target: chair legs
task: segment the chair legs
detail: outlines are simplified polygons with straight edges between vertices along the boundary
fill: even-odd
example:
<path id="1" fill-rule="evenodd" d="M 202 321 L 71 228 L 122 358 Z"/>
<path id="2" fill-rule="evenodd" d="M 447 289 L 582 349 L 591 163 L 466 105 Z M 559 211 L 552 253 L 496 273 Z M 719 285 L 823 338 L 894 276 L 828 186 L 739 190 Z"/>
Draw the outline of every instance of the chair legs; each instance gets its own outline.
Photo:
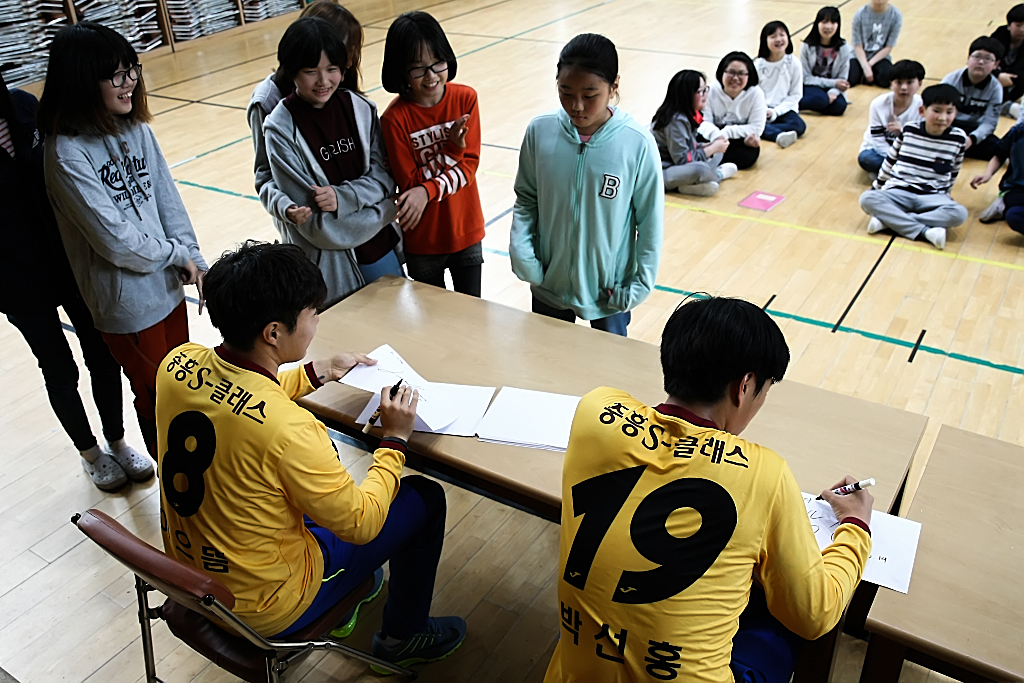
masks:
<path id="1" fill-rule="evenodd" d="M 147 683 L 163 683 L 156 675 L 156 667 L 152 640 L 151 619 L 158 618 L 158 613 L 150 608 L 148 602 L 148 592 L 152 590 L 137 574 L 135 578 L 137 596 L 139 608 L 139 617 L 141 632 L 141 639 L 143 648 Z"/>

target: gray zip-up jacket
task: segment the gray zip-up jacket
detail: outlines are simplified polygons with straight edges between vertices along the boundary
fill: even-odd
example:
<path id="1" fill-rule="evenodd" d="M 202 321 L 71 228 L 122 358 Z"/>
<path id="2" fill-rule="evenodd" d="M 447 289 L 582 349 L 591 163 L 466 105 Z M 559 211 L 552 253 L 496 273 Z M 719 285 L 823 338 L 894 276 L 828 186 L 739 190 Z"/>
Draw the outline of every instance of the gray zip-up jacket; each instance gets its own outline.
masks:
<path id="1" fill-rule="evenodd" d="M 830 93 L 834 92 L 840 96 L 844 93 L 835 87 L 837 80 L 848 80 L 850 60 L 854 58 L 854 50 L 847 41 L 838 49 L 838 54 L 834 62 L 831 77 L 814 76 L 813 70 L 821 47 L 804 43 L 801 48 L 800 58 L 803 75 L 803 82 L 805 86 L 815 86 L 825 89 Z"/>
<path id="2" fill-rule="evenodd" d="M 698 141 L 696 131 L 688 116 L 682 113 L 676 113 L 665 128 L 655 130 L 652 125 L 651 131 L 657 145 L 661 160 L 662 168 L 696 162 L 707 162 L 707 156 L 704 150 L 704 144 Z"/>
<path id="3" fill-rule="evenodd" d="M 166 318 L 184 298 L 184 291 L 177 268 L 186 267 L 190 259 L 202 270 L 208 269 L 199 249 L 193 227 L 152 130 L 146 123 L 125 126 L 117 136 L 96 135 L 48 136 L 45 141 L 44 167 L 47 191 L 75 278 L 99 330 L 117 335 L 142 331 Z"/>
<path id="4" fill-rule="evenodd" d="M 355 93 L 344 91 L 338 94 L 352 97 L 357 130 L 363 152 L 363 174 L 359 179 L 336 186 L 338 210 L 328 213 L 321 212 L 312 199 L 311 185 L 325 186 L 330 184 L 283 102 L 278 104 L 263 124 L 267 152 L 273 180 L 277 188 L 291 199 L 290 204 L 312 208 L 312 215 L 302 226 L 276 216 L 274 222 L 284 242 L 297 244 L 320 269 L 328 286 L 327 308 L 364 285 L 353 249 L 367 242 L 395 219 L 397 211 L 392 197 L 396 192 L 396 184 L 390 172 L 380 122 L 373 102 Z M 265 201 L 264 207 L 274 215 Z"/>
<path id="5" fill-rule="evenodd" d="M 252 94 L 246 113 L 252 136 L 255 154 L 254 170 L 256 191 L 264 207 L 276 220 L 287 221 L 286 210 L 295 203 L 284 193 L 279 190 L 274 182 L 267 154 L 263 126 L 265 120 L 284 96 L 275 83 L 272 74 L 256 86 Z"/>
<path id="6" fill-rule="evenodd" d="M 994 133 L 999 120 L 1003 89 L 996 77 L 990 74 L 978 84 L 972 83 L 966 67 L 948 73 L 940 83 L 953 85 L 961 94 L 963 100 L 958 107 L 954 125 L 968 132 L 974 143 L 981 142 Z"/>

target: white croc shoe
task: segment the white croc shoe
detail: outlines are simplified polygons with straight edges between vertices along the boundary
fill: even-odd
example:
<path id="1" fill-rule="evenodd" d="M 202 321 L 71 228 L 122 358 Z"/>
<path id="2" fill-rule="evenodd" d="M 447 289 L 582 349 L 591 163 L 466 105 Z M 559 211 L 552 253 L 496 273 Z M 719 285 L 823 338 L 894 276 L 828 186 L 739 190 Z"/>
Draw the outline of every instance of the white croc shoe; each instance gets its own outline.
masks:
<path id="1" fill-rule="evenodd" d="M 154 474 L 153 460 L 145 454 L 141 454 L 121 440 L 110 445 L 110 453 L 115 462 L 120 466 L 131 480 L 139 482 L 147 480 Z"/>
<path id="2" fill-rule="evenodd" d="M 120 465 L 107 452 L 101 451 L 94 461 L 89 461 L 83 454 L 82 461 L 83 468 L 97 488 L 104 491 L 112 492 L 120 489 L 128 483 L 128 477 Z"/>

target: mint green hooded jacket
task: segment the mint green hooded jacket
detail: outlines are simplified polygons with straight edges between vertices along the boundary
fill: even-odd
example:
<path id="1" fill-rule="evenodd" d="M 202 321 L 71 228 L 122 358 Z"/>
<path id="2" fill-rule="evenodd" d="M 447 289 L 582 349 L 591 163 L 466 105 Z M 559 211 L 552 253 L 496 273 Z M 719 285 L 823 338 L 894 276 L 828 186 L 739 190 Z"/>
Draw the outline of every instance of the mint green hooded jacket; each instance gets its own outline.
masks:
<path id="1" fill-rule="evenodd" d="M 509 249 L 514 274 L 531 285 L 532 295 L 551 307 L 573 310 L 581 319 L 592 320 L 631 310 L 647 298 L 654 288 L 662 245 L 664 196 L 660 157 L 652 134 L 626 113 L 615 108 L 613 116 L 584 144 L 566 112 L 561 109 L 535 117 L 528 127 L 520 151 Z"/>

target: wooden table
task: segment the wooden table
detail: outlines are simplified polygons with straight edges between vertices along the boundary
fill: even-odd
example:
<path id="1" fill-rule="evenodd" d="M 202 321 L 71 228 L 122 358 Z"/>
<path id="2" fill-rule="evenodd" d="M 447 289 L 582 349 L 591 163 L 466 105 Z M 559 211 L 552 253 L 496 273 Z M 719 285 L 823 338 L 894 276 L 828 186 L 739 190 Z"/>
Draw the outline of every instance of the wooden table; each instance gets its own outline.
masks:
<path id="1" fill-rule="evenodd" d="M 427 380 L 500 387 L 504 385 L 579 396 L 602 385 L 623 389 L 650 406 L 665 399 L 658 347 L 406 280 L 385 277 L 321 314 L 317 335 L 307 355 L 311 359 L 342 350 L 368 351 L 388 342 Z M 742 436 L 772 448 L 786 458 L 803 490 L 818 492 L 848 473 L 860 478 L 875 477 L 879 485 L 873 490 L 878 509 L 892 509 L 927 421 L 925 417 L 786 380 L 771 389 L 769 400 Z M 557 522 L 560 507 L 562 455 L 555 452 L 485 443 L 473 438 L 416 433 L 410 443 L 410 451 L 429 459 L 431 464 L 465 477 L 473 484 L 527 506 Z M 335 382 L 301 400 L 302 405 L 329 422 L 352 429 L 370 394 Z"/>
<path id="2" fill-rule="evenodd" d="M 1024 448 L 943 425 L 907 516 L 923 523 L 909 594 L 880 590 L 869 612 L 866 628 L 873 633 L 861 679 L 863 683 L 897 681 L 905 658 L 963 680 L 1024 681 L 1024 584 L 1020 579 L 1024 566 Z"/>

